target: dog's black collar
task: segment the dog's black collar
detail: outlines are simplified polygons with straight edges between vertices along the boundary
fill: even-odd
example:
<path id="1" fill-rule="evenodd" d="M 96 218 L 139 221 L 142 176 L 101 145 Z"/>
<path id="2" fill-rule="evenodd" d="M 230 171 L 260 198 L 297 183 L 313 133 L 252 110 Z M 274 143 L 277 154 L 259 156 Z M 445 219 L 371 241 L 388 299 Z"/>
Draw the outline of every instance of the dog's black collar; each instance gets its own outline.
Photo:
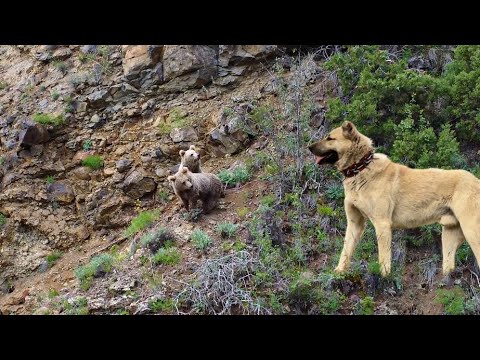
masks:
<path id="1" fill-rule="evenodd" d="M 364 169 L 373 161 L 374 151 L 371 151 L 365 155 L 360 161 L 352 165 L 346 169 L 341 171 L 345 177 L 352 177 L 356 175 Z"/>

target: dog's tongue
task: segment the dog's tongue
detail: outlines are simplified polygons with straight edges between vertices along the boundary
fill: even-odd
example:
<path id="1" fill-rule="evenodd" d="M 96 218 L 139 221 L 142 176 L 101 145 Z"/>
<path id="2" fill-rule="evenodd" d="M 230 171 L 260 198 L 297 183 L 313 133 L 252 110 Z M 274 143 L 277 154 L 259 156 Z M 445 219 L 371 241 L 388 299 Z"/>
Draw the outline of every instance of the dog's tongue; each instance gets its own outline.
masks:
<path id="1" fill-rule="evenodd" d="M 316 164 L 319 165 L 320 165 L 321 160 L 322 160 L 327 156 L 317 156 L 316 154 L 315 159 L 316 157 Z"/>

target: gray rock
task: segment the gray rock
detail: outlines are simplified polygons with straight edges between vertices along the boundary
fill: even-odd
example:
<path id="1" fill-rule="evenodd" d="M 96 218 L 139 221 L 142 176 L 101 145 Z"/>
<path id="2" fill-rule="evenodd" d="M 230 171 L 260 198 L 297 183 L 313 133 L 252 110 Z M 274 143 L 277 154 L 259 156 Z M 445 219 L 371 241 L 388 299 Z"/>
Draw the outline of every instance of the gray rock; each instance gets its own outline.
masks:
<path id="1" fill-rule="evenodd" d="M 156 184 L 153 178 L 147 175 L 143 169 L 136 169 L 129 174 L 124 181 L 121 187 L 125 194 L 134 199 L 138 199 L 145 195 L 154 191 L 156 187 Z"/>
<path id="2" fill-rule="evenodd" d="M 47 192 L 50 201 L 55 201 L 61 203 L 68 204 L 73 202 L 75 198 L 75 195 L 72 187 L 68 184 L 60 182 L 56 182 L 47 186 Z"/>
<path id="3" fill-rule="evenodd" d="M 102 89 L 104 90 L 99 90 L 94 92 L 88 96 L 87 95 L 87 100 L 90 107 L 98 109 L 106 106 L 108 97 L 109 95 L 109 90 L 107 89 Z"/>
<path id="4" fill-rule="evenodd" d="M 118 172 L 122 173 L 128 170 L 131 166 L 133 162 L 131 161 L 133 160 L 125 159 L 121 159 L 116 162 L 116 168 Z"/>
<path id="5" fill-rule="evenodd" d="M 95 54 L 97 51 L 97 45 L 83 45 L 85 46 L 81 46 L 80 51 L 85 54 Z"/>
<path id="6" fill-rule="evenodd" d="M 26 120 L 23 124 L 23 129 L 19 135 L 19 144 L 29 146 L 44 143 L 50 140 L 50 137 L 48 132 L 44 126 L 35 122 Z"/>
<path id="7" fill-rule="evenodd" d="M 183 128 L 175 128 L 170 132 L 170 136 L 171 138 L 174 143 L 183 142 L 194 142 L 198 141 L 198 136 L 194 128 L 190 127 L 187 127 Z"/>

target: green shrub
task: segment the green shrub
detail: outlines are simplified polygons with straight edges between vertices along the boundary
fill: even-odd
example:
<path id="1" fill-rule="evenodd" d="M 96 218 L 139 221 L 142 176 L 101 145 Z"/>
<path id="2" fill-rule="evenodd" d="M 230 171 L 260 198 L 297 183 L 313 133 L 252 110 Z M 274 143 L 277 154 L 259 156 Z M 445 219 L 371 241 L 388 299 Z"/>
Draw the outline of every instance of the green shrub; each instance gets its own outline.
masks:
<path id="1" fill-rule="evenodd" d="M 59 294 L 59 293 L 56 289 L 52 288 L 50 288 L 47 295 L 49 299 L 51 299 L 58 296 Z"/>
<path id="2" fill-rule="evenodd" d="M 447 315 L 459 315 L 464 313 L 465 309 L 465 295 L 463 291 L 460 287 L 456 287 L 450 290 L 444 289 L 438 289 L 436 293 L 436 301 L 444 306 L 444 310 Z"/>
<path id="3" fill-rule="evenodd" d="M 37 122 L 41 124 L 48 125 L 59 126 L 63 124 L 64 123 L 64 119 L 63 115 L 57 115 L 57 116 L 50 114 L 45 114 L 38 112 L 32 116 L 33 121 Z"/>
<path id="4" fill-rule="evenodd" d="M 166 248 L 160 248 L 155 254 L 153 258 L 153 261 L 155 264 L 174 265 L 179 263 L 181 259 L 181 256 L 177 248 L 173 247 L 170 247 Z"/>
<path id="5" fill-rule="evenodd" d="M 92 146 L 92 141 L 89 139 L 85 140 L 85 141 L 82 146 L 83 150 L 83 151 L 87 151 L 91 150 Z"/>
<path id="6" fill-rule="evenodd" d="M 50 175 L 48 175 L 46 179 L 46 183 L 49 185 L 54 183 L 55 181 L 55 180 L 54 176 Z"/>
<path id="7" fill-rule="evenodd" d="M 198 250 L 204 250 L 208 248 L 212 243 L 211 239 L 206 233 L 201 230 L 197 229 L 197 230 L 193 231 L 191 235 L 191 239 Z"/>
<path id="8" fill-rule="evenodd" d="M 372 297 L 371 296 L 367 296 L 365 297 L 359 301 L 357 309 L 357 314 L 360 315 L 373 315 L 374 313 L 374 301 Z"/>
<path id="9" fill-rule="evenodd" d="M 145 234 L 140 240 L 140 245 L 149 249 L 153 254 L 157 252 L 162 246 L 166 248 L 171 247 L 175 240 L 174 234 L 165 228 L 161 228 L 151 233 Z"/>
<path id="10" fill-rule="evenodd" d="M 245 166 L 239 166 L 231 171 L 227 170 L 221 170 L 218 175 L 219 179 L 228 186 L 234 186 L 238 184 L 242 184 L 250 180 L 251 174 Z"/>
<path id="11" fill-rule="evenodd" d="M 170 113 L 166 120 L 166 121 L 160 123 L 158 127 L 160 134 L 164 135 L 168 134 L 175 128 L 180 128 L 190 125 L 191 121 L 188 117 L 180 113 L 180 109 L 173 109 Z"/>
<path id="12" fill-rule="evenodd" d="M 125 234 L 129 237 L 137 233 L 153 223 L 160 215 L 160 210 L 155 210 L 153 211 L 145 211 L 138 214 L 131 222 L 130 226 L 126 230 Z"/>
<path id="13" fill-rule="evenodd" d="M 89 155 L 82 161 L 82 165 L 85 166 L 89 167 L 93 169 L 100 169 L 103 165 L 103 160 L 101 156 L 97 155 Z"/>
<path id="14" fill-rule="evenodd" d="M 161 312 L 172 311 L 174 308 L 173 300 L 168 298 L 166 299 L 158 299 L 149 301 L 149 307 L 152 311 L 156 313 Z"/>
<path id="15" fill-rule="evenodd" d="M 227 222 L 223 222 L 223 223 L 218 224 L 216 228 L 216 232 L 223 238 L 230 238 L 234 236 L 239 226 L 235 224 Z"/>
<path id="16" fill-rule="evenodd" d="M 2 229 L 5 224 L 6 224 L 7 220 L 6 216 L 4 214 L 0 213 L 0 229 Z"/>
<path id="17" fill-rule="evenodd" d="M 106 273 L 108 273 L 112 271 L 115 260 L 114 256 L 110 254 L 100 254 L 102 255 L 95 256 L 90 262 L 85 265 L 78 267 L 75 271 L 75 275 L 80 282 L 81 289 L 86 291 L 90 288 L 93 278 L 102 276 Z"/>
<path id="18" fill-rule="evenodd" d="M 407 61 L 412 51 L 404 51 L 405 56 L 395 59 L 389 56 L 388 52 L 377 46 L 349 46 L 346 52 L 333 55 L 325 64 L 325 69 L 335 71 L 339 79 L 344 97 L 330 99 L 328 103 L 327 119 L 338 125 L 344 120 L 353 119 L 361 132 L 372 138 L 379 149 L 390 154 L 395 161 L 406 161 L 410 166 L 452 168 L 459 157 L 458 141 L 465 143 L 480 141 L 480 89 L 477 85 L 480 81 L 480 69 L 477 65 L 480 60 L 480 46 L 456 46 L 453 55 L 453 61 L 446 65 L 444 71 L 429 72 L 421 72 L 409 69 Z M 436 46 L 409 48 L 414 51 L 434 49 L 440 53 L 447 53 L 451 50 Z"/>
<path id="19" fill-rule="evenodd" d="M 54 252 L 54 253 L 48 255 L 46 258 L 47 263 L 49 268 L 55 265 L 56 262 L 62 257 L 62 253 L 58 252 Z"/>
<path id="20" fill-rule="evenodd" d="M 54 100 L 54 101 L 58 99 L 60 96 L 60 95 L 57 91 L 53 91 L 51 94 L 52 100 Z"/>

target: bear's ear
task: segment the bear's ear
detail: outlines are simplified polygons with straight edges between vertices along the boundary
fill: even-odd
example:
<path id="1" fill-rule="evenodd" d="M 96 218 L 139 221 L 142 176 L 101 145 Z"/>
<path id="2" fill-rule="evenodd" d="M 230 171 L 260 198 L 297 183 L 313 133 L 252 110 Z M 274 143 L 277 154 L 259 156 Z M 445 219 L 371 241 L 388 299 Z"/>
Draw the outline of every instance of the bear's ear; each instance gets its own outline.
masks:
<path id="1" fill-rule="evenodd" d="M 195 145 L 191 145 L 189 149 L 191 150 L 195 150 Z"/>
<path id="2" fill-rule="evenodd" d="M 352 122 L 348 121 L 346 121 L 342 124 L 342 128 L 343 134 L 346 138 L 350 139 L 355 138 L 358 134 L 358 132 L 355 126 Z"/>
<path id="3" fill-rule="evenodd" d="M 190 170 L 186 167 L 183 167 L 182 170 L 183 173 L 186 173 Z"/>
<path id="4" fill-rule="evenodd" d="M 168 177 L 168 180 L 171 181 L 175 181 L 176 179 L 177 178 L 173 175 L 172 175 Z"/>
<path id="5" fill-rule="evenodd" d="M 182 156 L 183 157 L 185 153 L 185 151 L 184 150 L 180 150 L 179 152 L 180 156 Z"/>

